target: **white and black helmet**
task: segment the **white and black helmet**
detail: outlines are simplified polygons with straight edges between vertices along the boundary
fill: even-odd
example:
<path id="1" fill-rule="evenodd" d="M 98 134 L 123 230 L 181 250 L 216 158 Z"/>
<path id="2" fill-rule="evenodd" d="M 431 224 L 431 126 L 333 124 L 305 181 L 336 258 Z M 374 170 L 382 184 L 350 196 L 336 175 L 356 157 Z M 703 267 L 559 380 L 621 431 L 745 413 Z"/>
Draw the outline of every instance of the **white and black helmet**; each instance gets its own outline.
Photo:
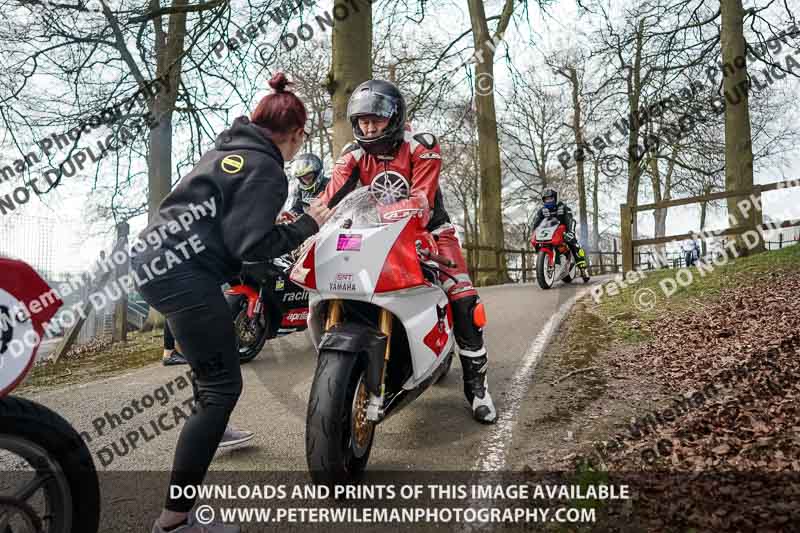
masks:
<path id="1" fill-rule="evenodd" d="M 298 179 L 298 183 L 301 190 L 315 190 L 316 186 L 323 176 L 323 164 L 319 157 L 310 153 L 297 155 L 291 162 L 288 173 L 290 178 Z M 299 178 L 307 174 L 313 174 L 313 178 L 307 185 Z"/>

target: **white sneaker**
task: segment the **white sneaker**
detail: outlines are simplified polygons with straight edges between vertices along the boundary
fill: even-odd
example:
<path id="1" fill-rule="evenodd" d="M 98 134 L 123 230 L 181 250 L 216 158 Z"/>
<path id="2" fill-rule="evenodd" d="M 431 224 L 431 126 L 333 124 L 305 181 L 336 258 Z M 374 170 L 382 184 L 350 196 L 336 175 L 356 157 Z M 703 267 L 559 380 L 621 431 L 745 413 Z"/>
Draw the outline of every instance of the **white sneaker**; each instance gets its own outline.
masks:
<path id="1" fill-rule="evenodd" d="M 221 441 L 218 447 L 221 448 L 235 447 L 245 443 L 252 439 L 254 437 L 254 433 L 249 431 L 241 431 L 229 426 L 226 429 Z"/>
<path id="2" fill-rule="evenodd" d="M 168 532 L 169 533 L 240 533 L 241 529 L 238 525 L 226 524 L 219 522 L 213 522 L 209 524 L 201 524 L 197 522 L 194 510 L 188 515 L 188 523 Z M 167 533 L 159 525 L 156 520 L 150 533 Z"/>

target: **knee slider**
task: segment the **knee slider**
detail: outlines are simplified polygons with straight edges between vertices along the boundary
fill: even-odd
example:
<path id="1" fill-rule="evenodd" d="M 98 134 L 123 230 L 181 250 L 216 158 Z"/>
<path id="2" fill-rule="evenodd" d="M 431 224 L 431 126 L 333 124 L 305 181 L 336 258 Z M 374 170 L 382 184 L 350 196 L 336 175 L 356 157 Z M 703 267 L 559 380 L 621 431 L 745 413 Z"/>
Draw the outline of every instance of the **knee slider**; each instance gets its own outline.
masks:
<path id="1" fill-rule="evenodd" d="M 485 308 L 477 296 L 470 296 L 451 302 L 453 313 L 454 327 L 456 338 L 460 346 L 462 344 L 479 348 L 483 345 L 481 330 L 486 324 L 486 319 Z"/>

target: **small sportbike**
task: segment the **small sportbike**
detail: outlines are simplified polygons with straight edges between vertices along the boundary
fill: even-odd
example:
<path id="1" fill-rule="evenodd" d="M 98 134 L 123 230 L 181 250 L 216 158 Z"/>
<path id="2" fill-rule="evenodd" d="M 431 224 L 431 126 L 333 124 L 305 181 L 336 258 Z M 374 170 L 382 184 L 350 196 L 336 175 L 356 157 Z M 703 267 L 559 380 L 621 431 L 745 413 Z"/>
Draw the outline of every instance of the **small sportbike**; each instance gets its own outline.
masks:
<path id="1" fill-rule="evenodd" d="M 293 263 L 294 254 L 288 254 L 279 258 L 264 262 L 244 262 L 240 278 L 240 283 L 232 285 L 225 293 L 233 316 L 240 361 L 245 364 L 257 357 L 268 340 L 307 329 L 308 307 L 308 293 L 289 279 L 289 272 Z"/>
<path id="2" fill-rule="evenodd" d="M 454 344 L 452 311 L 446 294 L 439 282 L 439 265 L 452 266 L 449 260 L 439 256 L 435 241 L 424 228 L 422 209 L 401 209 L 393 211 L 366 187 L 360 187 L 344 198 L 333 217 L 323 226 L 317 236 L 306 242 L 290 276 L 292 281 L 309 292 L 309 332 L 318 352 L 318 360 L 309 398 L 306 426 L 306 457 L 312 479 L 319 483 L 343 483 L 359 479 L 367 466 L 377 426 L 395 414 L 446 375 L 452 363 Z"/>
<path id="3" fill-rule="evenodd" d="M 92 457 L 86 445 L 75 429 L 61 416 L 40 404 L 23 398 L 7 395 L 22 382 L 33 365 L 45 324 L 62 304 L 57 298 L 53 301 L 50 289 L 34 270 L 25 263 L 0 257 L 0 533 L 96 533 L 99 525 L 100 504 L 99 483 Z M 30 303 L 41 304 L 40 295 L 48 295 L 48 305 L 35 307 Z M 39 312 L 26 313 L 21 309 L 39 309 Z"/>
<path id="4" fill-rule="evenodd" d="M 534 231 L 531 243 L 536 253 L 536 276 L 538 283 L 542 289 L 550 289 L 558 280 L 569 284 L 580 275 L 586 283 L 591 279 L 585 271 L 578 268 L 577 262 L 565 240 L 564 236 L 567 231 L 567 226 L 561 223 L 557 217 L 552 216 L 544 219 Z"/>

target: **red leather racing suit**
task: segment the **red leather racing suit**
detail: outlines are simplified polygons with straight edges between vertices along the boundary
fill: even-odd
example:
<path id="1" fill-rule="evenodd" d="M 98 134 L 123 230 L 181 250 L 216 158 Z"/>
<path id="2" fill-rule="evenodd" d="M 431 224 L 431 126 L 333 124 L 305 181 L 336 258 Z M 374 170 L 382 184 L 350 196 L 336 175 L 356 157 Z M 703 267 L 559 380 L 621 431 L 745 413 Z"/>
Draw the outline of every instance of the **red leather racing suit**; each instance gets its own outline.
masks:
<path id="1" fill-rule="evenodd" d="M 464 355 L 476 357 L 486 353 L 483 346 L 482 331 L 473 324 L 472 310 L 478 302 L 478 294 L 471 281 L 455 230 L 445 209 L 439 181 L 442 162 L 440 147 L 436 138 L 430 133 L 416 133 L 407 125 L 403 141 L 391 156 L 378 156 L 367 153 L 354 142 L 345 146 L 340 157 L 335 163 L 331 180 L 321 197 L 326 204 L 343 188 L 353 183 L 354 174 L 358 176 L 360 184 L 383 190 L 390 189 L 396 193 L 400 190 L 408 198 L 425 198 L 430 210 L 430 219 L 427 226 L 437 243 L 439 254 L 451 260 L 456 266 L 452 268 L 441 267 L 447 275 L 441 275 L 442 285 L 453 305 L 456 339 Z"/>

